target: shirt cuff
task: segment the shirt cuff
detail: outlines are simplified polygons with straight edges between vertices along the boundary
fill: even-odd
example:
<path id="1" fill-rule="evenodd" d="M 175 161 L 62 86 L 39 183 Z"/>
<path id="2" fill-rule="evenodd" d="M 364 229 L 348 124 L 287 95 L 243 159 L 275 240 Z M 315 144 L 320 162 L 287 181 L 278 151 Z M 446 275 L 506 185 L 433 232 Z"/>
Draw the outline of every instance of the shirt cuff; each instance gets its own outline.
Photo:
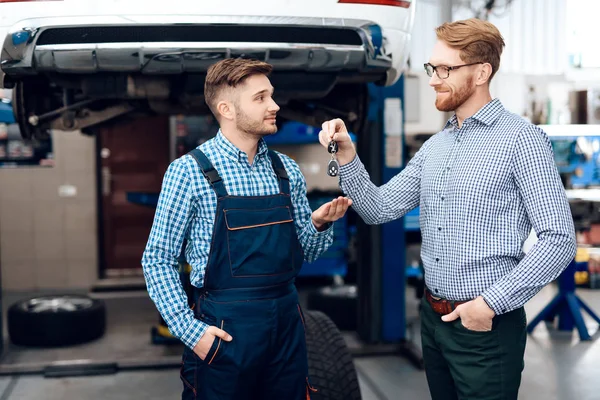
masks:
<path id="1" fill-rule="evenodd" d="M 357 154 L 352 161 L 350 163 L 340 166 L 339 172 L 340 174 L 340 178 L 351 176 L 355 176 L 360 170 L 362 166 L 362 163 L 359 158 Z"/>
<path id="2" fill-rule="evenodd" d="M 491 287 L 482 294 L 483 299 L 494 312 L 498 315 L 504 314 L 512 310 L 509 303 L 503 293 L 498 289 L 494 287 Z"/>
<path id="3" fill-rule="evenodd" d="M 322 231 L 318 231 L 314 225 L 314 224 L 311 217 L 309 222 L 308 231 L 312 238 L 313 237 L 317 238 L 322 236 L 326 236 L 332 232 L 333 225 L 334 224 L 330 222 L 326 224 L 327 228 L 326 229 Z"/>
<path id="4" fill-rule="evenodd" d="M 191 323 L 188 327 L 185 332 L 180 339 L 186 346 L 193 350 L 193 349 L 201 338 L 206 332 L 209 326 L 209 325 L 203 322 L 193 318 Z"/>

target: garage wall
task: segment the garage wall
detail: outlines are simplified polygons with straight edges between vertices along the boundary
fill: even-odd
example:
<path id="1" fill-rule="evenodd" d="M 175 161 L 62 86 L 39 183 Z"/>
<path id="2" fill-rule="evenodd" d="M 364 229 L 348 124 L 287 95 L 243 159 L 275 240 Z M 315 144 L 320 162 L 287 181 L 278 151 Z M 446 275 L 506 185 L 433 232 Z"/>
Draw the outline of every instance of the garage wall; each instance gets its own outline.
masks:
<path id="1" fill-rule="evenodd" d="M 55 132 L 54 143 L 56 163 L 53 168 L 34 168 L 0 169 L 0 266 L 2 270 L 2 286 L 4 290 L 35 290 L 89 287 L 97 278 L 97 217 L 95 173 L 95 139 L 73 132 Z M 75 196 L 65 197 L 64 189 L 76 189 Z M 63 194 L 58 193 L 62 186 Z"/>
<path id="2" fill-rule="evenodd" d="M 568 69 L 567 26 L 567 17 L 568 11 L 567 0 L 514 0 L 507 12 L 494 13 L 489 17 L 489 21 L 496 25 L 504 37 L 506 45 L 502 58 L 500 70 L 504 73 L 513 73 L 535 75 L 562 74 Z M 455 20 L 472 17 L 473 13 L 464 5 L 460 7 L 454 7 L 452 17 Z"/>
<path id="3" fill-rule="evenodd" d="M 499 10 L 490 16 L 489 20 L 498 26 L 506 42 L 506 47 L 502 57 L 500 70 L 492 82 L 492 95 L 501 99 L 506 108 L 519 114 L 524 111 L 527 85 L 534 82 L 529 77 L 538 76 L 543 80 L 551 80 L 569 71 L 568 66 L 569 54 L 568 41 L 567 16 L 577 5 L 572 3 L 569 10 L 566 0 L 514 0 L 510 8 L 505 12 Z M 423 63 L 427 61 L 435 41 L 435 27 L 446 21 L 473 17 L 474 13 L 468 8 L 471 3 L 480 5 L 484 2 L 471 2 L 463 0 L 420 0 L 417 4 L 410 57 L 411 65 L 407 74 L 415 77 L 416 84 L 406 92 L 406 102 L 412 102 L 418 105 L 415 119 L 406 123 L 406 134 L 433 134 L 440 130 L 448 116 L 437 111 L 434 106 L 435 93 L 428 85 L 429 79 L 423 70 Z M 538 87 L 538 92 L 542 92 L 544 87 Z"/>

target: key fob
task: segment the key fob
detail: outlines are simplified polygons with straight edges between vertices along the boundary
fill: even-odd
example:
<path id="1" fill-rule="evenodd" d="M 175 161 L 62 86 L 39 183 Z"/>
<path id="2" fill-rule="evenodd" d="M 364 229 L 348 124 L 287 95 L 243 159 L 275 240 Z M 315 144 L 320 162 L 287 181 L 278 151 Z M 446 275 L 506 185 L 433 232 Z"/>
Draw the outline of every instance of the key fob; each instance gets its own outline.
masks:
<path id="1" fill-rule="evenodd" d="M 334 177 L 338 175 L 339 171 L 339 166 L 338 162 L 334 159 L 328 163 L 327 172 L 327 174 L 332 177 Z"/>
<path id="2" fill-rule="evenodd" d="M 328 146 L 328 152 L 331 153 L 337 153 L 338 149 L 338 145 L 337 142 L 333 141 L 331 141 Z"/>

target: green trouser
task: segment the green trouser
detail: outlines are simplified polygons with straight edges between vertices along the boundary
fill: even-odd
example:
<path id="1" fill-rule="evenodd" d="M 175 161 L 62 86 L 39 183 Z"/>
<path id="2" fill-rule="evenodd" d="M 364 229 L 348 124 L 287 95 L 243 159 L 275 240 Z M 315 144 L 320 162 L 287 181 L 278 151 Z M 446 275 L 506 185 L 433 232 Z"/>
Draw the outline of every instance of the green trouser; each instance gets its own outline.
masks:
<path id="1" fill-rule="evenodd" d="M 443 322 L 440 315 L 433 310 L 427 301 L 423 298 L 421 312 L 421 331 L 424 363 L 429 387 L 432 400 L 517 400 L 521 377 L 524 366 L 524 354 L 526 343 L 526 318 L 524 309 L 520 308 L 511 312 L 494 317 L 492 330 L 488 332 L 476 332 L 465 329 L 460 319 L 450 322 Z"/>

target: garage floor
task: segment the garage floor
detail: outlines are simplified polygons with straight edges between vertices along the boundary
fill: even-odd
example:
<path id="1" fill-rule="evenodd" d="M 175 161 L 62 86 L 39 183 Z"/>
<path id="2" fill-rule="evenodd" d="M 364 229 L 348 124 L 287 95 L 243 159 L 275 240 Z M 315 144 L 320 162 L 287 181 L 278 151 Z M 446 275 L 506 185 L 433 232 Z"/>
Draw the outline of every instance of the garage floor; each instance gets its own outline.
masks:
<path id="1" fill-rule="evenodd" d="M 151 302 L 143 292 L 127 296 L 103 295 L 107 303 L 109 320 L 107 334 L 100 341 L 67 349 L 38 350 L 16 348 L 8 343 L 2 362 L 4 366 L 19 364 L 26 371 L 28 365 L 42 361 L 85 359 L 104 360 L 118 359 L 127 365 L 134 366 L 142 360 L 162 360 L 166 368 L 155 370 L 128 370 L 108 375 L 61 378 L 48 378 L 35 374 L 0 377 L 0 400 L 35 399 L 59 400 L 66 399 L 180 399 L 181 384 L 177 367 L 181 351 L 181 346 L 157 346 L 150 343 L 150 326 L 156 322 L 156 313 Z M 600 347 L 596 324 L 588 320 L 588 326 L 595 339 L 589 342 L 580 342 L 576 333 L 571 334 L 551 331 L 544 325 L 540 325 L 529 339 L 526 354 L 526 363 L 520 399 L 525 400 L 566 400 L 571 399 L 586 400 L 597 399 L 600 391 Z M 421 399 L 429 398 L 424 372 L 416 369 L 405 359 L 395 356 L 357 357 L 356 364 L 364 400 Z M 556 292 L 552 286 L 544 290 L 528 304 L 527 309 L 530 318 L 543 308 Z M 580 290 L 579 295 L 595 310 L 600 311 L 600 291 Z M 409 304 L 408 309 L 409 321 L 415 321 L 415 327 L 410 332 L 418 338 L 418 322 L 416 318 L 416 301 L 410 291 L 408 296 Z M 4 307 L 27 295 L 5 293 L 3 299 Z M 354 342 L 352 335 L 348 335 L 349 344 Z"/>

